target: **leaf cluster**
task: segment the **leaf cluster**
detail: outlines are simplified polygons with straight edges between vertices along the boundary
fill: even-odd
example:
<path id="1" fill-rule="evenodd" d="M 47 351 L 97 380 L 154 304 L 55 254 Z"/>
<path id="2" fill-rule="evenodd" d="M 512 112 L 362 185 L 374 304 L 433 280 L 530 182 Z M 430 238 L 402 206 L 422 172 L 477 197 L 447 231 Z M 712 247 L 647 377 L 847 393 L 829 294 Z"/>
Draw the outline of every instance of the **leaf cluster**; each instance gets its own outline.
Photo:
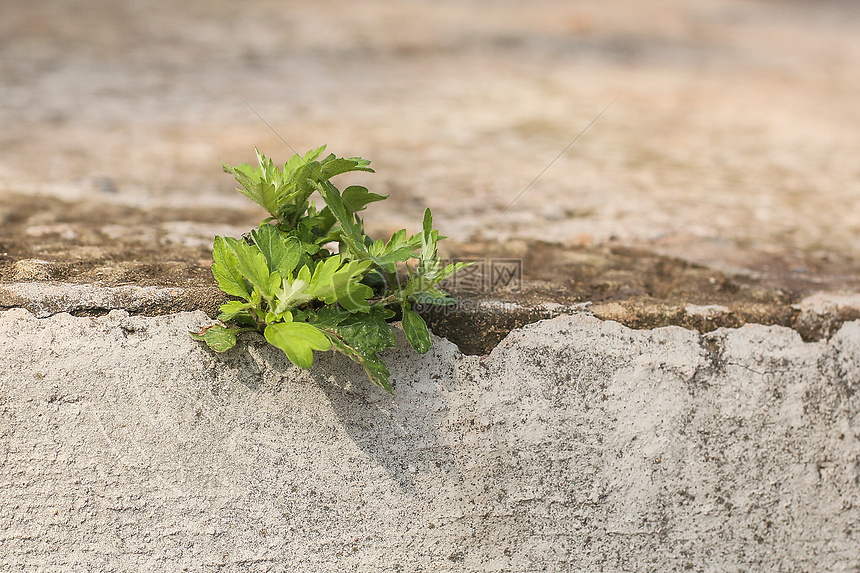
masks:
<path id="1" fill-rule="evenodd" d="M 431 340 L 426 323 L 414 307 L 420 304 L 452 305 L 454 301 L 437 285 L 467 265 L 458 263 L 442 266 L 437 251 L 439 232 L 433 229 L 430 209 L 425 211 L 421 232 L 410 236 L 405 230 L 396 231 L 388 241 L 368 237 L 359 214 L 368 204 L 388 198 L 360 186 L 349 186 L 342 192 L 329 181 L 336 175 L 352 171 L 373 172 L 368 161 L 360 158 L 339 158 L 332 154 L 319 159 L 326 146 L 293 157 L 281 168 L 257 151 L 259 167 L 223 165 L 225 171 L 235 176 L 241 193 L 262 207 L 270 216 L 242 239 L 218 236 L 214 239 L 212 272 L 222 290 L 234 298 L 220 307 L 219 322 L 191 335 L 219 353 L 234 347 L 239 332 L 260 331 L 268 342 L 282 350 L 295 365 L 307 369 L 313 364 L 313 350 L 338 350 L 362 366 L 371 382 L 391 392 L 389 372 L 378 353 L 397 344 L 390 322 L 400 310 L 402 327 L 410 344 L 420 353 L 429 351 Z M 311 196 L 317 192 L 326 205 L 318 210 Z"/>

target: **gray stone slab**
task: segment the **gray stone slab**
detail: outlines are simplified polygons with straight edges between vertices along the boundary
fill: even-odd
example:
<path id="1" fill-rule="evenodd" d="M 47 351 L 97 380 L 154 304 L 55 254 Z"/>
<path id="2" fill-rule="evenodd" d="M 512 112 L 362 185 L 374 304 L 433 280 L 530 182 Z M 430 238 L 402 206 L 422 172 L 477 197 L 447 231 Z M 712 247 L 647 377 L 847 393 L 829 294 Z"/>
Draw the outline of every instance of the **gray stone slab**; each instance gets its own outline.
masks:
<path id="1" fill-rule="evenodd" d="M 369 224 L 381 234 L 404 227 L 416 229 L 425 206 L 432 207 L 442 232 L 458 240 L 536 238 L 573 244 L 638 243 L 704 263 L 759 273 L 774 255 L 792 258 L 797 268 L 822 260 L 855 261 L 859 227 L 857 153 L 860 148 L 860 34 L 860 10 L 855 2 L 692 0 L 585 2 L 365 2 L 359 15 L 350 1 L 336 0 L 306 5 L 210 0 L 158 6 L 144 0 L 85 0 L 72 6 L 44 0 L 6 0 L 0 25 L 0 123 L 0 192 L 171 209 L 201 206 L 230 210 L 243 208 L 230 178 L 220 172 L 220 162 L 252 162 L 254 146 L 282 162 L 293 152 L 243 103 L 243 98 L 299 153 L 327 142 L 337 155 L 359 155 L 373 160 L 378 174 L 355 179 L 393 197 L 386 205 L 376 205 Z M 528 189 L 530 182 L 622 91 L 616 104 Z M 123 219 L 103 223 L 122 228 Z"/>
<path id="2" fill-rule="evenodd" d="M 337 356 L 322 354 L 310 372 L 293 368 L 281 353 L 253 336 L 224 355 L 214 355 L 186 334 L 211 320 L 200 312 L 146 318 L 117 311 L 95 319 L 62 314 L 39 320 L 23 309 L 0 312 L 0 521 L 0 567 L 8 570 L 389 571 L 850 571 L 858 568 L 858 378 L 860 372 L 860 322 L 847 323 L 828 341 L 805 343 L 791 329 L 750 325 L 704 335 L 677 327 L 638 331 L 583 315 L 562 316 L 512 332 L 488 357 L 464 356 L 451 344 L 437 338 L 430 353 L 419 357 L 405 346 L 385 354 L 397 386 L 393 397 L 370 386 L 357 366 Z"/>
<path id="3" fill-rule="evenodd" d="M 77 571 L 860 571 L 857 381 L 860 377 L 858 155 L 860 147 L 860 10 L 855 2 L 688 0 L 584 2 L 365 2 L 329 1 L 305 4 L 192 0 L 187 2 L 4 0 L 0 22 L 0 536 L 0 570 Z M 333 153 L 369 157 L 378 173 L 350 180 L 392 197 L 368 214 L 367 229 L 381 236 L 403 227 L 415 232 L 426 205 L 455 247 L 446 256 L 515 257 L 523 261 L 524 290 L 513 296 L 478 296 L 458 319 L 461 348 L 484 355 L 465 355 L 442 338 L 421 358 L 402 345 L 386 355 L 398 388 L 392 397 L 369 386 L 362 372 L 342 357 L 325 354 L 305 373 L 253 335 L 220 357 L 186 336 L 211 318 L 221 299 L 208 272 L 213 234 L 239 236 L 263 216 L 236 193 L 219 162 L 252 162 L 254 145 L 281 162 L 292 153 L 255 112 L 300 152 L 327 142 Z M 541 171 L 622 91 L 616 103 L 549 170 Z"/>

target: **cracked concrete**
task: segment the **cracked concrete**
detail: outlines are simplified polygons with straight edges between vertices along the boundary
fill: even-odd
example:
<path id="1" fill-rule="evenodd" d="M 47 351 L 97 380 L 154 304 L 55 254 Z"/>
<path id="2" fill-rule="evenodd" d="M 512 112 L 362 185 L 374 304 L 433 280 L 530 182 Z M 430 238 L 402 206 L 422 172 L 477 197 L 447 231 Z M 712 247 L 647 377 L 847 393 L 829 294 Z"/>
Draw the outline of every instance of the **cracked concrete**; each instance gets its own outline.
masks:
<path id="1" fill-rule="evenodd" d="M 438 337 L 429 355 L 417 356 L 406 345 L 385 354 L 397 386 L 393 397 L 368 386 L 360 369 L 340 356 L 321 355 L 311 371 L 300 371 L 255 335 L 221 357 L 188 338 L 187 332 L 211 320 L 200 312 L 141 318 L 119 310 L 94 319 L 63 314 L 40 320 L 23 310 L 0 312 L 0 420 L 2 424 L 0 567 L 8 570 L 327 571 L 333 566 L 349 571 L 664 571 L 789 570 L 852 571 L 860 568 L 858 387 L 860 372 L 860 322 L 845 323 L 828 341 L 806 343 L 790 328 L 753 325 L 704 334 L 676 327 L 640 331 L 585 315 L 567 315 L 516 329 L 488 357 L 468 356 Z"/>
<path id="2" fill-rule="evenodd" d="M 4 0 L 0 26 L 0 461 L 0 570 L 77 571 L 860 571 L 858 528 L 860 329 L 860 211 L 857 163 L 860 128 L 860 12 L 854 1 L 684 0 L 586 2 L 368 1 L 323 0 L 311 4 L 193 0 L 187 2 Z M 328 142 L 331 152 L 371 158 L 378 173 L 348 180 L 391 195 L 368 214 L 367 227 L 376 237 L 417 226 L 426 205 L 432 208 L 449 257 L 512 258 L 522 262 L 521 290 L 460 289 L 457 313 L 428 317 L 438 338 L 430 354 L 417 357 L 404 345 L 386 355 L 398 387 L 393 397 L 374 390 L 350 362 L 326 353 L 305 373 L 251 335 L 224 356 L 214 355 L 186 335 L 211 319 L 222 298 L 209 274 L 211 236 L 239 236 L 262 218 L 218 168 L 251 160 L 254 145 L 281 162 L 291 154 L 242 99 L 300 151 Z M 621 91 L 623 96 L 531 186 L 534 177 Z"/>

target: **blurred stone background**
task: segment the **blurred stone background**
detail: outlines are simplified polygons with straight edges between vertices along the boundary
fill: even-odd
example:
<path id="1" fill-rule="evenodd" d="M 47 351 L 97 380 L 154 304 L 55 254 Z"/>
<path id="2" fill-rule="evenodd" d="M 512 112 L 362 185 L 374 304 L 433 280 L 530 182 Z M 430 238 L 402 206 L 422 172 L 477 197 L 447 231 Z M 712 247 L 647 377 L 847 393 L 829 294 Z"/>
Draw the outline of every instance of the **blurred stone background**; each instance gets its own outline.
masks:
<path id="1" fill-rule="evenodd" d="M 28 235 L 75 242 L 74 229 L 93 216 L 103 242 L 123 234 L 146 238 L 146 221 L 110 220 L 94 206 L 108 204 L 154 211 L 154 219 L 195 243 L 185 224 L 195 224 L 202 245 L 216 232 L 238 231 L 259 221 L 259 211 L 236 192 L 219 163 L 252 162 L 254 146 L 282 162 L 293 152 L 246 106 L 246 102 L 299 153 L 326 142 L 335 154 L 371 158 L 378 174 L 345 178 L 392 196 L 368 216 L 368 228 L 382 234 L 404 227 L 415 230 L 424 207 L 430 205 L 443 232 L 460 242 L 538 238 L 573 245 L 630 244 L 735 271 L 758 272 L 777 261 L 794 273 L 815 273 L 818 264 L 853 274 L 860 233 L 860 34 L 860 4 L 848 1 L 735 0 L 577 1 L 321 1 L 317 2 L 196 0 L 181 2 L 4 0 L 0 12 L 0 204 L 31 196 L 35 215 L 27 223 Z M 502 215 L 502 210 L 620 93 L 617 102 Z M 72 222 L 64 202 L 65 228 L 56 214 L 37 214 L 57 198 L 80 205 Z M 4 223 L 22 216 L 18 208 Z"/>
<path id="2" fill-rule="evenodd" d="M 0 313 L 0 508 L 0 567 L 107 570 L 316 570 L 335 561 L 352 570 L 571 570 L 857 570 L 859 338 L 860 313 L 860 204 L 860 5 L 852 1 L 732 0 L 575 1 L 397 0 L 363 2 L 4 0 L 0 4 L 0 307 L 33 307 L 43 321 L 20 309 Z M 333 153 L 371 158 L 379 173 L 351 178 L 391 197 L 368 212 L 370 231 L 416 230 L 426 205 L 453 247 L 476 256 L 500 250 L 524 258 L 524 271 L 551 292 L 563 282 L 578 307 L 544 306 L 550 312 L 589 311 L 516 330 L 486 357 L 465 356 L 441 340 L 423 357 L 402 346 L 390 357 L 398 392 L 390 399 L 368 387 L 362 372 L 338 357 L 322 356 L 317 370 L 299 373 L 257 337 L 232 354 L 215 356 L 186 335 L 209 320 L 202 312 L 153 317 L 127 315 L 182 298 L 200 309 L 208 301 L 193 288 L 214 289 L 209 267 L 214 233 L 239 235 L 262 218 L 259 210 L 236 192 L 219 163 L 251 162 L 255 145 L 282 163 L 292 153 L 245 102 L 299 152 L 326 142 Z M 670 323 L 707 330 L 720 325 L 748 322 L 794 326 L 798 332 L 759 324 L 702 336 L 680 328 L 641 330 Z M 502 211 L 620 93 L 618 100 L 502 215 Z M 487 338 L 488 324 L 467 315 L 466 328 Z M 849 290 L 840 298 L 801 295 L 818 290 Z M 852 309 L 833 320 L 833 305 Z"/>

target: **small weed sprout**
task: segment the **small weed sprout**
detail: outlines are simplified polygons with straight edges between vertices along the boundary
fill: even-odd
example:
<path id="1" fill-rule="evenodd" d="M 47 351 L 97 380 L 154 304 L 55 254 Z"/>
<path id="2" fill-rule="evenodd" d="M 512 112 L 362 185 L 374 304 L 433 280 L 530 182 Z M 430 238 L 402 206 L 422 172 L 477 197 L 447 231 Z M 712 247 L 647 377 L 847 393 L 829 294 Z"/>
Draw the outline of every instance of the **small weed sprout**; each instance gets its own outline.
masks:
<path id="1" fill-rule="evenodd" d="M 223 165 L 225 172 L 233 174 L 241 187 L 236 189 L 263 208 L 270 215 L 243 239 L 215 236 L 212 271 L 222 291 L 234 298 L 220 307 L 219 322 L 190 334 L 217 352 L 224 352 L 236 345 L 236 336 L 243 331 L 260 331 L 268 342 L 282 350 L 295 365 L 307 369 L 313 364 L 313 350 L 337 350 L 361 365 L 371 382 L 392 393 L 389 372 L 377 353 L 397 344 L 389 322 L 400 309 L 402 316 L 402 327 L 410 344 L 420 354 L 428 351 L 432 342 L 426 323 L 413 307 L 417 305 L 451 305 L 456 302 L 436 285 L 468 265 L 464 262 L 441 266 L 436 243 L 445 238 L 432 228 L 431 210 L 425 210 L 421 232 L 408 237 L 405 230 L 396 231 L 388 241 L 372 240 L 364 231 L 363 221 L 358 214 L 370 204 L 388 198 L 355 185 L 339 191 L 329 180 L 336 175 L 356 171 L 372 172 L 369 161 L 359 158 L 340 158 L 330 154 L 320 159 L 325 145 L 302 156 L 294 155 L 281 169 L 257 150 L 259 167 Z M 317 191 L 326 205 L 319 211 L 310 196 Z M 406 270 L 406 276 L 398 276 L 398 265 Z M 327 247 L 337 243 L 336 254 Z"/>

